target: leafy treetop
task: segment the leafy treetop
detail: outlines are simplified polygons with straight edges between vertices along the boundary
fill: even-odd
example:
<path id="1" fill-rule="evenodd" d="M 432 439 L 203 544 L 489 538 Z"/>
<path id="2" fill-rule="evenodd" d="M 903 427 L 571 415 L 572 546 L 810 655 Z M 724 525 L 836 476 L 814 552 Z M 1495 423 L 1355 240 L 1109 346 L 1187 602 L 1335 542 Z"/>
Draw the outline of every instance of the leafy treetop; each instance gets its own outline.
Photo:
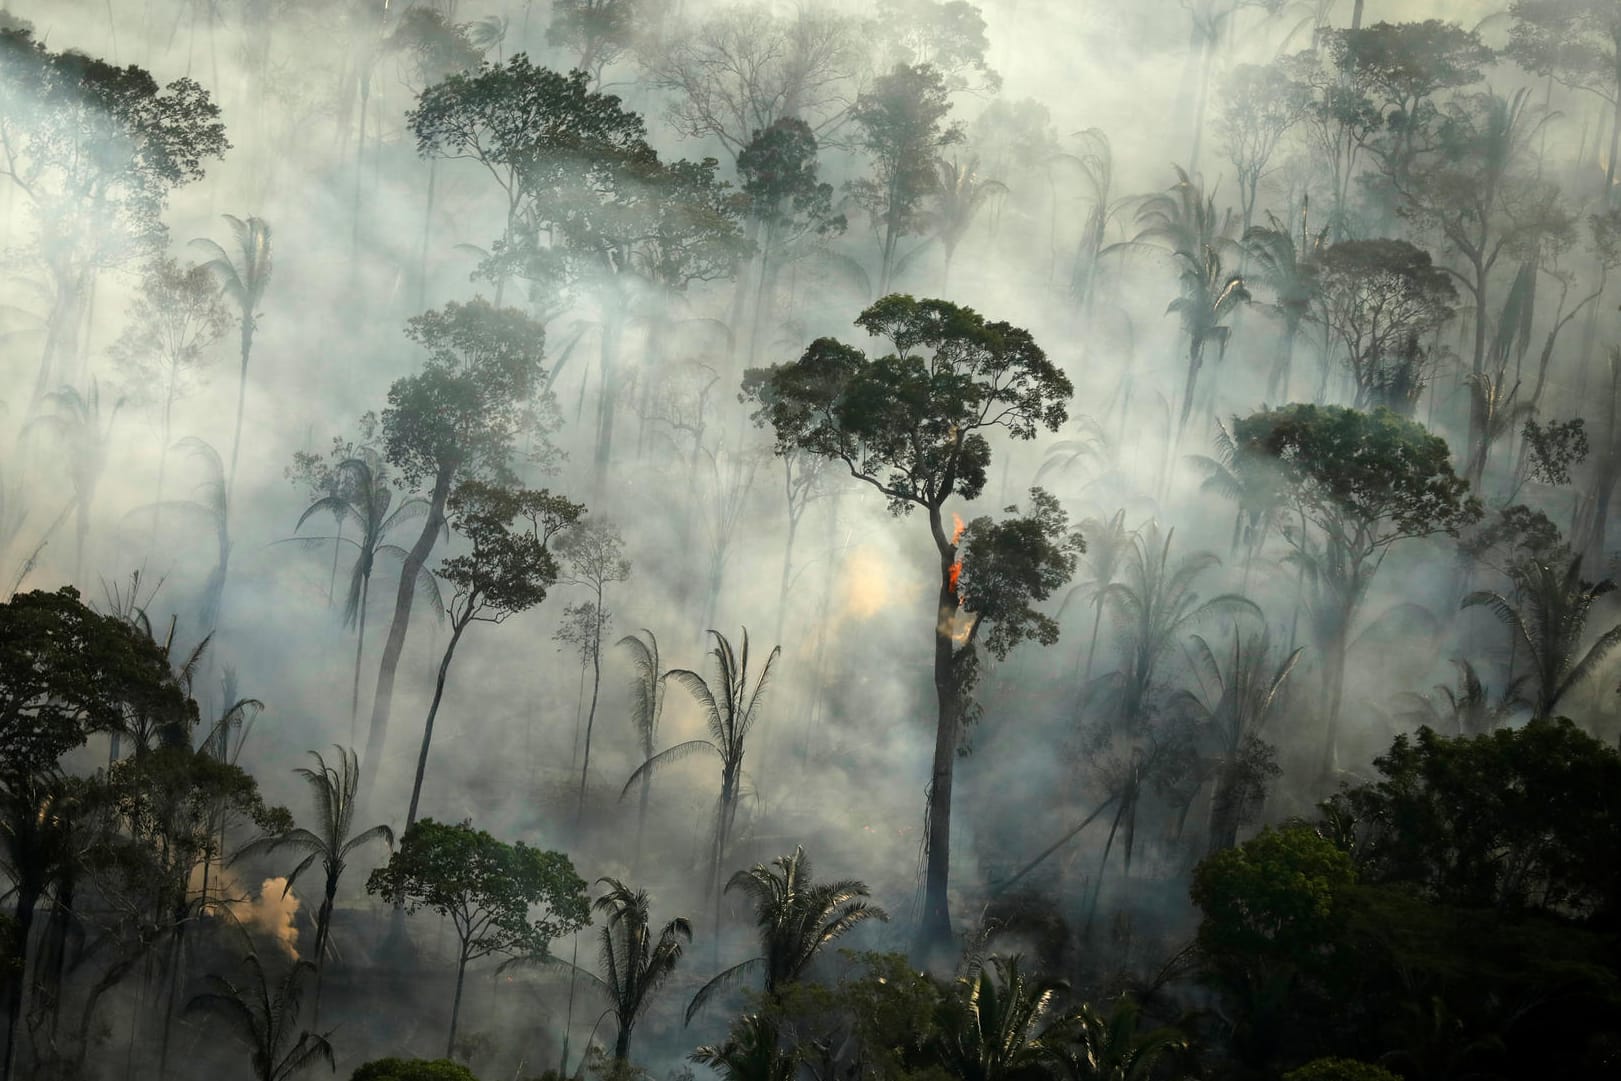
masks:
<path id="1" fill-rule="evenodd" d="M 844 462 L 852 475 L 885 493 L 893 513 L 904 514 L 917 505 L 936 512 L 952 494 L 971 500 L 983 490 L 991 452 L 985 432 L 1000 427 L 1018 439 L 1032 439 L 1040 426 L 1055 431 L 1065 420 L 1073 385 L 1024 330 L 1005 322 L 990 322 L 971 309 L 948 302 L 894 294 L 878 300 L 856 319 L 857 325 L 891 344 L 892 351 L 876 358 L 832 338 L 817 339 L 794 363 L 746 373 L 743 393 L 763 404 L 760 415 L 774 425 L 780 455 L 800 449 Z"/>

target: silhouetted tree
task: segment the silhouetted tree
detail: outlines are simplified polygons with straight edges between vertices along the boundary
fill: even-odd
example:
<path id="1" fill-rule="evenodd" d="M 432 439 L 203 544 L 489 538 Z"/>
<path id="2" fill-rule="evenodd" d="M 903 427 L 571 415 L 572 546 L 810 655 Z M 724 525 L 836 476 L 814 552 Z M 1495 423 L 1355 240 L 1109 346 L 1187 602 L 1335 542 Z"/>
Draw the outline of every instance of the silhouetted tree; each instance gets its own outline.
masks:
<path id="1" fill-rule="evenodd" d="M 231 457 L 225 485 L 227 500 L 234 489 L 245 406 L 245 389 L 254 336 L 261 313 L 259 309 L 271 278 L 272 268 L 271 228 L 263 219 L 251 216 L 244 220 L 230 215 L 223 215 L 232 230 L 234 251 L 229 253 L 213 240 L 200 238 L 191 242 L 211 255 L 205 266 L 216 276 L 224 293 L 239 309 L 240 359 L 238 398 Z"/>
<path id="2" fill-rule="evenodd" d="M 606 519 L 588 516 L 570 527 L 557 538 L 557 550 L 567 568 L 565 581 L 590 590 L 592 597 L 592 633 L 588 642 L 588 658 L 592 668 L 592 695 L 586 725 L 577 814 L 583 813 L 588 775 L 592 734 L 601 678 L 601 649 L 610 615 L 604 607 L 606 585 L 626 581 L 630 577 L 631 564 L 623 555 L 623 540 L 617 526 Z"/>
<path id="3" fill-rule="evenodd" d="M 43 397 L 53 411 L 36 415 L 28 424 L 28 428 L 44 428 L 58 440 L 72 493 L 75 521 L 75 553 L 73 581 L 83 582 L 85 546 L 90 526 L 90 510 L 107 463 L 111 430 L 126 399 L 119 395 L 104 412 L 100 383 L 92 377 L 86 392 L 65 386 Z"/>
<path id="4" fill-rule="evenodd" d="M 451 585 L 453 594 L 445 606 L 451 632 L 437 671 L 434 693 L 424 725 L 405 829 L 415 822 L 435 723 L 452 659 L 463 634 L 473 622 L 498 624 L 543 602 L 550 587 L 557 581 L 558 567 L 549 546 L 557 535 L 578 520 L 585 508 L 549 492 L 489 484 L 463 479 L 447 500 L 450 528 L 469 542 L 470 552 L 445 559 L 438 575 Z"/>
<path id="5" fill-rule="evenodd" d="M 989 432 L 1002 428 L 1015 438 L 1032 439 L 1040 426 L 1055 431 L 1065 422 L 1072 385 L 1024 330 L 947 302 L 892 294 L 862 312 L 856 323 L 895 350 L 876 359 L 831 338 L 817 339 L 796 362 L 745 374 L 744 393 L 760 402 L 775 431 L 778 454 L 806 451 L 843 463 L 854 477 L 882 492 L 896 517 L 918 506 L 925 511 L 938 559 L 939 586 L 933 619 L 933 679 L 937 702 L 937 728 L 929 797 L 928 869 L 922 939 L 935 946 L 952 936 L 947 898 L 952 780 L 973 680 L 975 636 L 989 626 L 988 647 L 1001 658 L 1027 636 L 1047 645 L 1057 640 L 1058 624 L 1032 608 L 1067 581 L 1084 546 L 1051 496 L 1033 488 L 1031 515 L 995 523 L 984 517 L 969 527 L 968 551 L 959 553 L 964 530 L 947 531 L 942 508 L 952 496 L 970 500 L 983 492 L 990 460 Z"/>
<path id="6" fill-rule="evenodd" d="M 576 875 L 567 855 L 532 848 L 519 841 L 509 845 L 466 823 L 446 826 L 426 817 L 412 824 L 386 866 L 375 869 L 367 881 L 367 891 L 414 912 L 424 907 L 451 921 L 457 940 L 457 980 L 450 1019 L 446 1055 L 453 1053 L 467 963 L 490 955 L 517 954 L 543 958 L 552 940 L 590 924 L 586 883 Z M 544 905 L 543 915 L 532 917 L 531 909 Z"/>
<path id="7" fill-rule="evenodd" d="M 335 1070 L 334 1052 L 326 1034 L 316 1034 L 304 1029 L 297 1032 L 302 996 L 301 979 L 317 967 L 307 961 L 295 961 L 273 987 L 256 953 L 248 953 L 242 962 L 252 981 L 243 987 L 212 973 L 207 978 L 210 990 L 194 996 L 187 1004 L 186 1013 L 207 1012 L 219 1018 L 235 1039 L 248 1049 L 254 1081 L 287 1081 L 322 1061 Z"/>

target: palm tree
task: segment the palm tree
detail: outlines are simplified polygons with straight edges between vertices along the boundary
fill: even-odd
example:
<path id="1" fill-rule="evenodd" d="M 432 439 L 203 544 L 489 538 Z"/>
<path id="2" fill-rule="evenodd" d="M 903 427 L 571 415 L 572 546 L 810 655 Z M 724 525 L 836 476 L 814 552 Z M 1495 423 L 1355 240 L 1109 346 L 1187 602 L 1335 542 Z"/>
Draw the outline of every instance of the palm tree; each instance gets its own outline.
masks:
<path id="1" fill-rule="evenodd" d="M 980 179 L 977 173 L 978 159 L 973 157 L 965 164 L 942 158 L 935 162 L 937 182 L 933 192 L 934 206 L 931 216 L 933 234 L 941 241 L 944 254 L 942 290 L 948 289 L 951 266 L 956 249 L 984 205 L 993 195 L 1006 193 L 1009 189 L 1001 181 Z"/>
<path id="2" fill-rule="evenodd" d="M 99 383 L 92 376 L 87 393 L 66 386 L 43 396 L 54 412 L 37 415 L 24 429 L 43 426 L 53 433 L 62 446 L 75 510 L 75 549 L 74 582 L 81 581 L 90 514 L 97 487 L 107 464 L 111 429 L 126 399 L 118 397 L 104 413 Z"/>
<path id="3" fill-rule="evenodd" d="M 1229 663 L 1224 671 L 1207 639 L 1197 634 L 1191 636 L 1196 671 L 1214 687 L 1203 702 L 1186 692 L 1179 698 L 1201 716 L 1215 743 L 1215 784 L 1211 798 L 1209 851 L 1213 853 L 1234 846 L 1239 827 L 1264 796 L 1270 760 L 1270 751 L 1261 742 L 1260 734 L 1279 699 L 1282 689 L 1305 649 L 1296 648 L 1274 664 L 1269 629 L 1257 633 L 1235 635 Z"/>
<path id="4" fill-rule="evenodd" d="M 185 1013 L 209 1012 L 223 1020 L 237 1040 L 248 1048 L 254 1081 L 286 1081 L 323 1060 L 335 1070 L 334 1052 L 326 1036 L 301 1029 L 294 1038 L 302 998 L 301 979 L 316 967 L 308 961 L 296 961 L 273 988 L 256 954 L 251 952 L 242 959 L 252 981 L 241 987 L 214 973 L 206 977 L 211 990 L 194 996 L 186 1006 Z"/>
<path id="5" fill-rule="evenodd" d="M 1226 423 L 1218 421 L 1212 456 L 1190 455 L 1190 462 L 1206 476 L 1201 485 L 1201 491 L 1218 495 L 1235 503 L 1235 517 L 1229 555 L 1236 555 L 1242 542 L 1245 550 L 1241 591 L 1247 589 L 1254 558 L 1264 543 L 1278 509 L 1283 505 L 1285 493 L 1272 462 L 1242 452 Z"/>
<path id="6" fill-rule="evenodd" d="M 328 764 L 319 752 L 309 752 L 318 765 L 315 769 L 300 767 L 294 771 L 308 783 L 316 809 L 315 830 L 299 827 L 279 836 L 261 838 L 244 847 L 235 859 L 289 849 L 304 857 L 286 876 L 283 897 L 292 889 L 300 877 L 319 860 L 325 873 L 323 902 L 317 912 L 314 957 L 316 1008 L 318 1017 L 321 976 L 329 942 L 337 888 L 351 853 L 378 839 L 392 848 L 395 834 L 387 824 L 375 825 L 358 833 L 353 832 L 360 773 L 356 752 L 352 748 L 336 747 L 336 764 Z"/>
<path id="7" fill-rule="evenodd" d="M 210 444 L 194 436 L 188 436 L 175 444 L 203 468 L 204 478 L 196 487 L 196 498 L 189 500 L 171 500 L 139 508 L 131 514 L 148 512 L 156 516 L 176 516 L 214 534 L 216 550 L 216 562 L 203 586 L 200 610 L 201 623 L 212 634 L 220 622 L 232 548 L 229 529 L 229 488 L 218 453 Z"/>
<path id="8" fill-rule="evenodd" d="M 600 933 L 599 963 L 603 976 L 568 966 L 608 1000 L 619 1025 L 614 1054 L 619 1062 L 628 1062 L 632 1032 L 653 996 L 669 978 L 683 955 L 683 942 L 692 942 L 692 928 L 685 916 L 672 919 L 654 934 L 650 913 L 649 896 L 645 890 L 633 890 L 617 879 L 605 877 L 596 880 L 608 886 L 608 891 L 594 902 L 594 909 L 605 917 Z"/>
<path id="9" fill-rule="evenodd" d="M 1107 591 L 1116 581 L 1136 533 L 1125 526 L 1125 508 L 1120 508 L 1107 520 L 1093 518 L 1082 521 L 1080 529 L 1087 542 L 1087 549 L 1082 558 L 1090 573 L 1090 580 L 1071 589 L 1064 599 L 1063 607 L 1084 594 L 1094 611 L 1094 618 L 1082 676 L 1083 685 L 1091 679 L 1104 611 Z"/>
<path id="10" fill-rule="evenodd" d="M 1317 295 L 1316 275 L 1312 259 L 1323 250 L 1328 231 L 1327 226 L 1313 237 L 1307 232 L 1307 203 L 1301 207 L 1301 234 L 1298 242 L 1291 231 L 1268 212 L 1269 226 L 1248 228 L 1243 237 L 1244 250 L 1254 269 L 1250 276 L 1267 288 L 1273 299 L 1268 306 L 1281 318 L 1284 333 L 1279 341 L 1278 354 L 1268 378 L 1266 394 L 1269 400 L 1289 401 L 1292 363 L 1297 337 Z"/>
<path id="11" fill-rule="evenodd" d="M 956 998 L 950 1003 L 948 1018 L 936 1040 L 936 1055 L 947 1074 L 958 1081 L 1029 1081 L 1046 1076 L 1045 1066 L 1050 1053 L 1049 1042 L 1068 1018 L 1049 1018 L 1057 997 L 1068 986 L 1062 981 L 1029 978 L 1023 970 L 1021 956 L 1006 957 L 994 956 L 958 981 Z"/>
<path id="12" fill-rule="evenodd" d="M 1518 692 L 1530 678 L 1530 673 L 1523 673 L 1510 679 L 1496 703 L 1492 702 L 1483 682 L 1470 660 L 1453 659 L 1458 671 L 1457 688 L 1439 684 L 1434 687 L 1436 695 L 1447 703 L 1444 711 L 1428 696 L 1407 692 L 1398 697 L 1407 705 L 1400 717 L 1416 726 L 1421 725 L 1463 737 L 1486 735 L 1504 725 L 1517 711 L 1529 704 Z"/>
<path id="13" fill-rule="evenodd" d="M 1177 431 L 1178 436 L 1184 430 L 1194 405 L 1194 396 L 1206 346 L 1214 341 L 1220 356 L 1225 350 L 1230 330 L 1223 320 L 1251 296 L 1241 275 L 1224 275 L 1221 252 L 1231 244 L 1232 212 L 1216 213 L 1214 194 L 1206 194 L 1201 180 L 1174 166 L 1179 181 L 1168 190 L 1145 199 L 1136 215 L 1141 228 L 1129 245 L 1156 245 L 1168 249 L 1177 267 L 1181 294 L 1168 305 L 1167 314 L 1176 313 L 1188 338 L 1188 371 Z"/>
<path id="14" fill-rule="evenodd" d="M 735 1020 L 726 1042 L 718 1045 L 702 1045 L 688 1055 L 690 1061 L 711 1067 L 727 1081 L 794 1081 L 798 1075 L 801 1056 L 797 1047 L 785 1051 L 779 1046 L 777 1026 L 773 1020 L 759 1014 L 749 1014 Z"/>
<path id="15" fill-rule="evenodd" d="M 1185 1050 L 1188 1041 L 1175 1028 L 1164 1027 L 1145 1032 L 1138 1031 L 1142 1008 L 1128 996 L 1121 996 L 1106 1016 L 1090 1004 L 1081 1005 L 1067 1021 L 1061 1036 L 1052 1040 L 1051 1055 L 1058 1074 L 1067 1081 L 1145 1081 L 1153 1075 L 1155 1065 L 1166 1052 Z"/>
<path id="16" fill-rule="evenodd" d="M 389 485 L 384 464 L 374 451 L 365 450 L 340 462 L 333 468 L 329 492 L 304 509 L 295 526 L 295 534 L 315 514 L 330 513 L 337 522 L 338 535 L 333 537 L 304 538 L 307 542 L 351 546 L 356 550 L 344 607 L 344 625 L 356 627 L 357 633 L 351 696 L 351 740 L 354 740 L 370 583 L 378 555 L 405 560 L 406 550 L 385 540 L 397 526 L 428 514 L 429 502 L 421 497 L 408 498 L 393 508 L 394 493 Z M 418 587 L 432 599 L 431 611 L 442 618 L 443 606 L 433 573 L 424 566 L 418 571 Z M 358 538 L 343 536 L 344 524 L 351 522 L 358 526 Z"/>
<path id="17" fill-rule="evenodd" d="M 260 313 L 258 309 L 270 280 L 272 270 L 271 227 L 262 219 L 251 216 L 244 220 L 231 215 L 223 215 L 234 235 L 236 257 L 208 238 L 197 238 L 191 242 L 211 255 L 204 265 L 217 277 L 226 296 L 234 302 L 240 311 L 240 363 L 239 390 L 231 458 L 225 486 L 227 501 L 233 490 L 239 455 L 245 403 L 245 387 L 254 334 Z"/>
<path id="18" fill-rule="evenodd" d="M 621 800 L 637 781 L 670 764 L 699 753 L 714 753 L 721 759 L 722 779 L 713 834 L 711 888 L 715 891 L 718 917 L 720 876 L 740 794 L 746 738 L 757 721 L 773 664 L 781 654 L 781 646 L 773 646 L 750 689 L 749 638 L 744 628 L 741 653 L 719 631 L 709 630 L 716 643 L 711 651 L 716 675 L 713 687 L 700 675 L 688 669 L 672 669 L 663 678 L 672 678 L 691 694 L 703 711 L 710 737 L 681 743 L 646 759 L 629 777 L 621 794 Z"/>
<path id="19" fill-rule="evenodd" d="M 746 893 L 753 903 L 761 954 L 723 971 L 707 982 L 694 996 L 685 1014 L 688 1023 L 714 994 L 757 972 L 763 976 L 763 989 L 768 998 L 800 978 L 822 948 L 868 919 L 889 920 L 888 912 L 866 900 L 871 894 L 865 883 L 850 878 L 820 884 L 813 879 L 811 863 L 800 846 L 792 854 L 774 859 L 775 870 L 762 863 L 734 874 L 725 887 L 727 894 L 736 889 Z"/>
<path id="20" fill-rule="evenodd" d="M 1583 654 L 1580 649 L 1593 601 L 1617 588 L 1609 578 L 1592 584 L 1581 579 L 1581 555 L 1562 565 L 1540 560 L 1525 561 L 1512 571 L 1519 603 L 1493 591 L 1476 591 L 1463 598 L 1462 607 L 1485 606 L 1509 628 L 1517 644 L 1524 647 L 1531 666 L 1533 720 L 1552 718 L 1559 702 L 1574 687 L 1593 676 L 1606 659 L 1621 643 L 1621 623 L 1601 633 Z"/>
<path id="21" fill-rule="evenodd" d="M 616 644 L 628 650 L 635 668 L 635 676 L 630 688 L 631 698 L 631 720 L 644 761 L 650 760 L 655 754 L 658 726 L 662 716 L 668 673 L 661 670 L 658 642 L 652 631 L 644 628 L 638 634 L 625 636 Z M 651 773 L 642 776 L 635 848 L 632 863 L 633 868 L 639 863 L 649 801 Z"/>
<path id="22" fill-rule="evenodd" d="M 1099 259 L 1108 247 L 1106 243 L 1111 225 L 1115 219 L 1129 205 L 1130 199 L 1113 199 L 1112 147 L 1106 133 L 1093 127 L 1078 133 L 1082 148 L 1077 156 L 1061 155 L 1079 166 L 1088 186 L 1088 195 L 1092 206 L 1083 227 L 1071 272 L 1071 289 L 1083 317 L 1089 317 L 1096 297 L 1099 274 Z"/>

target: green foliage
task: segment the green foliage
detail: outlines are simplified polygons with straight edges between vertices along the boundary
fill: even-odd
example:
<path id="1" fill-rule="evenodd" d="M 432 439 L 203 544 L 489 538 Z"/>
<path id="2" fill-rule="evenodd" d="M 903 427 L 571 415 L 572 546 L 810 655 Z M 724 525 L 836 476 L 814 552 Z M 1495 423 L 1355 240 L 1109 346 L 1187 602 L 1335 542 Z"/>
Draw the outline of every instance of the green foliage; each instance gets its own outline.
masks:
<path id="1" fill-rule="evenodd" d="M 466 1067 L 446 1059 L 429 1060 L 419 1059 L 382 1058 L 358 1066 L 349 1081 L 479 1081 Z"/>
<path id="2" fill-rule="evenodd" d="M 390 389 L 381 427 L 388 459 L 409 483 L 438 485 L 460 475 L 501 482 L 508 476 L 513 441 L 521 434 L 537 432 L 536 408 L 541 390 L 544 329 L 514 309 L 498 309 L 481 298 L 463 304 L 454 302 L 409 320 L 406 337 L 428 352 L 422 372 L 396 380 Z"/>
<path id="3" fill-rule="evenodd" d="M 1442 904 L 1511 912 L 1536 910 L 1612 922 L 1621 917 L 1621 872 L 1608 856 L 1621 842 L 1621 753 L 1580 731 L 1562 717 L 1470 738 L 1449 738 L 1422 727 L 1416 737 L 1398 736 L 1388 753 L 1374 760 L 1381 780 L 1341 792 L 1328 805 L 1355 826 L 1354 850 L 1363 879 L 1420 888 L 1422 895 Z"/>
<path id="4" fill-rule="evenodd" d="M 1013 517 L 996 522 L 986 516 L 974 519 L 964 532 L 962 566 L 959 588 L 963 608 L 991 627 L 984 644 L 999 659 L 1005 659 L 1014 647 L 1028 638 L 1047 646 L 1057 642 L 1060 630 L 1056 620 L 1033 607 L 1069 581 L 1086 546 L 1080 533 L 1068 531 L 1068 518 L 1054 497 L 1041 488 L 1031 488 L 1031 513 L 1020 517 L 1017 505 L 1004 508 Z"/>
<path id="5" fill-rule="evenodd" d="M 301 1009 L 303 978 L 315 970 L 310 961 L 293 962 L 278 981 L 270 979 L 257 955 L 250 953 L 242 960 L 251 980 L 240 986 L 223 977 L 211 973 L 206 980 L 209 990 L 192 997 L 185 1006 L 186 1013 L 208 1012 L 220 1019 L 234 1038 L 248 1049 L 254 1078 L 258 1081 L 286 1081 L 324 1061 L 330 1069 L 334 1069 L 334 1051 L 326 1036 L 297 1029 Z"/>
<path id="6" fill-rule="evenodd" d="M 1617 75 L 1618 52 L 1621 48 L 1621 13 L 1607 0 L 1515 0 L 1509 10 L 1514 22 L 1510 32 L 1509 56 L 1527 69 L 1541 75 L 1551 75 L 1565 86 L 1590 92 L 1613 104 L 1621 90 L 1621 76 Z"/>
<path id="7" fill-rule="evenodd" d="M 904 514 L 914 506 L 937 510 L 952 494 L 971 500 L 983 490 L 991 454 L 985 432 L 1000 427 L 1017 439 L 1033 439 L 1039 427 L 1054 432 L 1065 422 L 1072 384 L 1035 343 L 1029 332 L 1004 322 L 988 322 L 975 311 L 943 300 L 921 300 L 896 293 L 863 310 L 856 324 L 890 343 L 894 351 L 876 359 L 828 337 L 816 340 L 794 363 L 746 373 L 743 393 L 761 404 L 760 416 L 774 425 L 779 455 L 801 450 L 842 461 L 853 475 L 887 495 L 892 513 Z"/>
<path id="8" fill-rule="evenodd" d="M 522 842 L 504 843 L 465 822 L 450 826 L 425 817 L 411 825 L 387 865 L 372 871 L 366 890 L 413 912 L 425 908 L 451 920 L 458 936 L 460 957 L 464 962 L 495 954 L 545 956 L 552 940 L 589 924 L 589 902 L 584 881 L 577 876 L 567 855 L 531 848 Z M 540 915 L 531 915 L 536 905 L 544 909 Z"/>
<path id="9" fill-rule="evenodd" d="M 1299 510 L 1352 555 L 1369 554 L 1403 539 L 1456 531 L 1481 517 L 1479 502 L 1468 495 L 1468 483 L 1454 474 L 1446 441 L 1385 408 L 1366 413 L 1341 407 L 1295 404 L 1256 413 L 1235 423 L 1234 437 L 1240 448 L 1273 461 Z"/>
<path id="10" fill-rule="evenodd" d="M 151 726 L 175 730 L 184 738 L 197 723 L 197 708 L 171 675 L 168 657 L 160 646 L 127 621 L 93 612 L 70 586 L 51 593 L 36 591 L 17 595 L 0 605 L 0 770 L 9 775 L 31 774 L 51 767 L 61 755 L 85 743 L 91 733 L 125 730 L 133 716 L 145 717 Z"/>
<path id="11" fill-rule="evenodd" d="M 1379 1066 L 1342 1058 L 1322 1058 L 1313 1060 L 1283 1075 L 1283 1081 L 1399 1081 L 1398 1076 Z"/>
<path id="12" fill-rule="evenodd" d="M 741 192 L 748 201 L 749 212 L 787 242 L 808 235 L 828 236 L 842 233 L 846 226 L 845 215 L 833 211 L 833 188 L 818 180 L 818 145 L 814 132 L 804 120 L 787 116 L 756 133 L 736 157 Z"/>
<path id="13" fill-rule="evenodd" d="M 453 587 L 457 598 L 451 602 L 458 621 L 476 619 L 495 623 L 542 603 L 558 576 L 558 567 L 548 545 L 552 538 L 578 520 L 586 508 L 547 491 L 495 485 L 467 479 L 455 488 L 448 500 L 449 519 L 453 529 L 470 543 L 471 551 L 445 559 L 438 574 Z"/>
<path id="14" fill-rule="evenodd" d="M 1021 957 L 994 957 L 958 981 L 944 1003 L 934 1052 L 945 1071 L 957 1081 L 1013 1081 L 1040 1073 L 1050 1043 L 1067 1019 L 1062 1016 L 1051 1018 L 1058 995 L 1067 987 L 1062 981 L 1029 977 L 1023 969 Z"/>
<path id="15" fill-rule="evenodd" d="M 1357 879 L 1350 856 L 1306 826 L 1266 829 L 1254 839 L 1206 858 L 1196 869 L 1190 894 L 1204 915 L 1197 935 L 1200 948 L 1219 979 L 1228 980 L 1241 973 L 1275 964 L 1309 967 L 1333 940 L 1346 919 L 1346 895 Z"/>
<path id="16" fill-rule="evenodd" d="M 1544 425 L 1533 418 L 1527 419 L 1522 430 L 1531 476 L 1542 484 L 1567 485 L 1572 482 L 1571 468 L 1583 462 L 1589 453 L 1589 442 L 1585 429 L 1585 418 L 1576 417 L 1566 421 L 1548 420 Z"/>

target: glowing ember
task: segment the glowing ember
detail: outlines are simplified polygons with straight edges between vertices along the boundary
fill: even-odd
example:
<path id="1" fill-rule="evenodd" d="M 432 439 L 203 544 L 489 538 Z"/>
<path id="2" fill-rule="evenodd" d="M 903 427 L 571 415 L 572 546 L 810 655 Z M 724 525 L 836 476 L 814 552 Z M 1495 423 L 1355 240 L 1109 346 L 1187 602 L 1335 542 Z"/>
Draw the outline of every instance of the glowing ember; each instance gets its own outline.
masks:
<path id="1" fill-rule="evenodd" d="M 949 567 L 948 578 L 949 589 L 954 593 L 957 591 L 962 568 L 962 561 L 960 557 Z M 954 548 L 959 542 L 966 528 L 960 516 L 953 513 L 954 529 L 951 542 Z"/>

